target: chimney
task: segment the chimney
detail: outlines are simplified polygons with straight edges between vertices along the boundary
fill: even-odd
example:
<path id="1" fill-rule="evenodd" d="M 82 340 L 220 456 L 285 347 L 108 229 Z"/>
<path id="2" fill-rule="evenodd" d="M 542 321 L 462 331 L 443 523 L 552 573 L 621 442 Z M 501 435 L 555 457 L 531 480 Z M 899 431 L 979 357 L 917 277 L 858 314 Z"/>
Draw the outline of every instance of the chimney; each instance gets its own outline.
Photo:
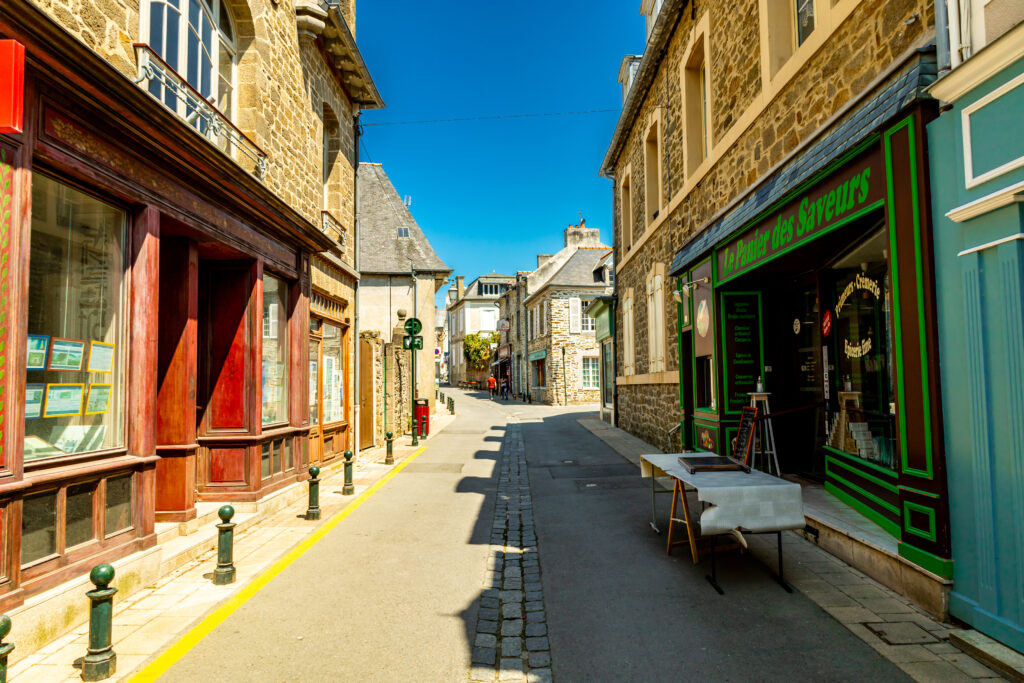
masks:
<path id="1" fill-rule="evenodd" d="M 456 301 L 461 300 L 464 294 L 464 276 L 456 276 L 456 290 L 457 296 Z"/>
<path id="2" fill-rule="evenodd" d="M 537 268 L 541 267 L 551 259 L 554 256 L 550 254 L 537 254 Z"/>
<path id="3" fill-rule="evenodd" d="M 565 247 L 601 247 L 599 229 L 585 227 L 585 220 L 581 220 L 579 226 L 571 225 L 564 231 L 564 243 Z"/>

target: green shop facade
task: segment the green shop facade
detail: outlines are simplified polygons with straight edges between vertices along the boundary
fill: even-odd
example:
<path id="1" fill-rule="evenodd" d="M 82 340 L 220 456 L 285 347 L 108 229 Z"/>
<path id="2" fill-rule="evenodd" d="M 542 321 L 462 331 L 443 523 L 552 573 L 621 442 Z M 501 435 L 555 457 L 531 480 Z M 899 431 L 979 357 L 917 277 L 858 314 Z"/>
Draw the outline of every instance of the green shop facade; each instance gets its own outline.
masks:
<path id="1" fill-rule="evenodd" d="M 677 251 L 671 271 L 676 292 L 683 446 L 730 455 L 742 408 L 751 405 L 751 393 L 768 392 L 776 452 L 782 475 L 820 486 L 892 536 L 898 556 L 946 581 L 952 576 L 938 366 L 924 126 L 935 116 L 934 103 L 920 94 L 934 72 L 921 57 L 729 211 Z"/>

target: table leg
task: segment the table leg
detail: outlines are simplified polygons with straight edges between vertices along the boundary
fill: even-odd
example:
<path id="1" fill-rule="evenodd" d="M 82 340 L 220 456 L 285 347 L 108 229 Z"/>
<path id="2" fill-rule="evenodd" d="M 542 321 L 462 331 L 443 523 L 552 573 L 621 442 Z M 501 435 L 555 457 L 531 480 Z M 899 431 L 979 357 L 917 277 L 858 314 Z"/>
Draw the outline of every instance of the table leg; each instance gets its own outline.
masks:
<path id="1" fill-rule="evenodd" d="M 720 595 L 724 595 L 724 591 L 717 582 L 716 559 L 716 543 L 717 535 L 711 535 L 711 574 L 706 576 L 706 578 L 711 585 Z"/>
<path id="2" fill-rule="evenodd" d="M 666 547 L 666 553 L 670 555 L 673 546 L 672 539 L 674 528 L 674 524 L 676 517 L 676 513 L 678 494 L 680 483 L 677 479 L 673 479 L 673 498 L 670 510 L 670 515 L 668 523 L 668 529 Z"/>
<path id="3" fill-rule="evenodd" d="M 656 479 L 654 471 L 652 469 L 651 476 L 651 519 L 650 526 L 656 533 L 660 534 L 660 530 L 656 523 L 656 507 L 655 503 L 656 497 Z"/>
<path id="4" fill-rule="evenodd" d="M 777 536 L 778 572 L 775 577 L 776 580 L 787 592 L 792 593 L 794 589 L 784 580 L 783 557 L 782 536 L 782 532 L 778 530 Z"/>
<path id="5" fill-rule="evenodd" d="M 686 491 L 684 482 L 676 480 L 676 484 L 679 494 L 682 499 L 683 512 L 689 541 L 691 549 L 692 559 L 695 565 L 699 563 L 699 555 L 697 545 L 696 536 L 694 532 L 693 523 L 690 514 L 686 497 Z"/>

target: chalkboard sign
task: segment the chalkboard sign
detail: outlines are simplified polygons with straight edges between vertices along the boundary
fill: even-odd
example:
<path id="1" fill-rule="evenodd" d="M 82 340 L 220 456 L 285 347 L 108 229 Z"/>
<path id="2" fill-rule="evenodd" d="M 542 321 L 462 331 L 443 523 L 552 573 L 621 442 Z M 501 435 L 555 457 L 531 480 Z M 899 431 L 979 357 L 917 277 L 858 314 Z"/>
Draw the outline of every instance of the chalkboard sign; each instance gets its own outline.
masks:
<path id="1" fill-rule="evenodd" d="M 735 447 L 733 453 L 733 457 L 749 465 L 750 453 L 753 443 L 754 420 L 757 416 L 758 410 L 756 407 L 744 407 L 741 412 L 741 415 L 735 439 Z"/>

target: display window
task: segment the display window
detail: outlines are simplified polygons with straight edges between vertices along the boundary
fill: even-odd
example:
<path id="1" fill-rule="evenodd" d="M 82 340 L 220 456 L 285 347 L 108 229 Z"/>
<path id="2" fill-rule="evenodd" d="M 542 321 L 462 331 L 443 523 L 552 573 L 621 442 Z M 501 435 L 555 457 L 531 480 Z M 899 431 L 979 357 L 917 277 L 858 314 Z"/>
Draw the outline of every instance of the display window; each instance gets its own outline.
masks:
<path id="1" fill-rule="evenodd" d="M 24 453 L 26 462 L 73 454 L 124 447 L 124 265 L 126 218 L 125 212 L 46 176 L 35 174 L 33 180 L 28 299 Z"/>
<path id="2" fill-rule="evenodd" d="M 323 413 L 322 418 L 324 425 L 344 420 L 345 414 L 344 408 L 345 398 L 344 373 L 343 335 L 340 327 L 324 322 L 322 326 L 322 361 L 321 392 L 323 404 Z"/>
<path id="3" fill-rule="evenodd" d="M 288 421 L 288 339 L 287 286 L 281 279 L 264 273 L 263 280 L 262 337 L 262 422 L 264 426 L 282 423 Z"/>

